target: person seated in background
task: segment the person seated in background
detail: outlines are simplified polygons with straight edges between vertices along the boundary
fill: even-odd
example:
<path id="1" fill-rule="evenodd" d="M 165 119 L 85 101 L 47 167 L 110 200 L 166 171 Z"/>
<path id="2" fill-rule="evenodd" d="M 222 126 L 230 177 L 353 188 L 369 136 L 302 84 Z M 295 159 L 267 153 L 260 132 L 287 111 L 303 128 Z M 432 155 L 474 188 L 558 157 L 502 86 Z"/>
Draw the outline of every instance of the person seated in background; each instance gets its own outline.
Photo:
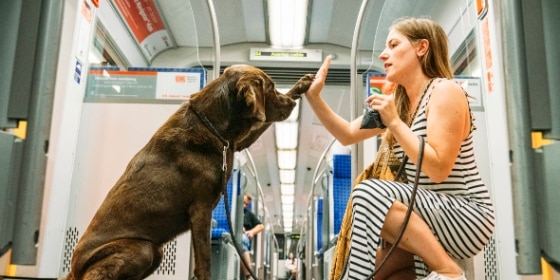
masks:
<path id="1" fill-rule="evenodd" d="M 242 243 L 243 247 L 243 258 L 248 265 L 252 264 L 251 263 L 250 252 L 251 242 L 254 237 L 264 230 L 264 226 L 257 216 L 248 208 L 253 198 L 248 194 L 244 194 L 244 212 L 243 235 Z M 252 279 L 249 269 L 245 266 L 243 260 L 241 263 L 241 268 L 247 280 L 248 279 Z"/>
<path id="2" fill-rule="evenodd" d="M 290 276 L 289 276 L 288 280 L 292 280 L 296 279 L 298 263 L 296 258 L 294 256 L 293 252 L 290 252 L 285 262 L 285 267 L 288 272 Z"/>

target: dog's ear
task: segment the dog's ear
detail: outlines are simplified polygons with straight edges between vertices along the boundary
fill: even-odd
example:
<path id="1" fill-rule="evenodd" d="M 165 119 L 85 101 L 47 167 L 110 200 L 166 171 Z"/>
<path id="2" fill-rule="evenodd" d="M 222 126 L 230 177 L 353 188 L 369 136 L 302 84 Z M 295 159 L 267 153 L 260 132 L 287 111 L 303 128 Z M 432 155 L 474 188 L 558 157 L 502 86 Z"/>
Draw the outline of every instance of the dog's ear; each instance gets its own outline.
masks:
<path id="1" fill-rule="evenodd" d="M 266 121 L 265 108 L 265 96 L 264 89 L 265 91 L 266 82 L 264 78 L 260 75 L 245 75 L 237 81 L 237 85 L 238 95 L 245 100 L 247 106 L 251 116 L 262 122 Z"/>

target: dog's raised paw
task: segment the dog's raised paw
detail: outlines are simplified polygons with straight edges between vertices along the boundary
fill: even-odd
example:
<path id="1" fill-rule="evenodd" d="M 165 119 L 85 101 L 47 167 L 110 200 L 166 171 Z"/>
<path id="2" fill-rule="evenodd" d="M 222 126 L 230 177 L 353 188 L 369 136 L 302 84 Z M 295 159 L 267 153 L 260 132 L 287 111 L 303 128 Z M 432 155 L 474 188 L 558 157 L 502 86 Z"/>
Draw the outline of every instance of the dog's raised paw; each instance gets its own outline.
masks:
<path id="1" fill-rule="evenodd" d="M 306 74 L 298 80 L 295 87 L 300 87 L 298 88 L 304 89 L 304 93 L 310 87 L 315 78 L 315 75 L 313 74 Z"/>
<path id="2" fill-rule="evenodd" d="M 288 93 L 288 94 L 292 99 L 296 99 L 300 98 L 302 94 L 306 93 L 309 88 L 314 80 L 315 79 L 315 75 L 311 74 L 305 74 L 307 75 L 302 76 L 294 86 Z"/>

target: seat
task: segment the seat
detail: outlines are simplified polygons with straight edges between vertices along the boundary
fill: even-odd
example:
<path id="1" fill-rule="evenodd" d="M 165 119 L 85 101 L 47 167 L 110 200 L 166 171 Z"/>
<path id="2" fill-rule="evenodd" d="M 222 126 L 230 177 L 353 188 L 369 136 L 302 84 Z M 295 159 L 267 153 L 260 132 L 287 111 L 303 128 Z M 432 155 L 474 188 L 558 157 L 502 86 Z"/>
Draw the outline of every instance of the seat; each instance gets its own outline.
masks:
<path id="1" fill-rule="evenodd" d="M 338 235 L 350 195 L 351 189 L 351 156 L 348 154 L 335 154 L 333 157 L 333 183 L 332 192 L 330 196 L 332 199 L 333 227 L 333 232 L 335 236 Z"/>
<path id="2" fill-rule="evenodd" d="M 210 233 L 211 237 L 212 257 L 212 269 L 211 273 L 212 279 L 228 280 L 235 279 L 239 279 L 240 273 L 240 258 L 231 237 L 225 205 L 224 196 L 222 196 L 212 213 L 213 226 Z M 238 204 L 233 200 L 238 197 L 240 192 L 239 181 L 239 171 L 234 170 L 232 175 L 226 186 L 227 197 L 232 219 L 237 216 Z M 235 232 L 239 232 L 235 228 L 235 223 L 233 224 Z"/>
<path id="3" fill-rule="evenodd" d="M 351 168 L 351 156 L 348 154 L 333 154 L 332 187 L 329 188 L 329 201 L 330 211 L 329 215 L 332 222 L 331 228 L 334 238 L 331 239 L 327 249 L 326 250 L 323 255 L 323 259 L 324 263 L 323 268 L 323 276 L 329 276 L 332 262 L 334 257 L 334 253 L 337 237 L 340 231 L 340 230 L 352 187 Z"/>
<path id="4" fill-rule="evenodd" d="M 226 237 L 230 234 L 225 206 L 224 197 L 222 196 L 219 201 L 217 205 L 214 209 L 212 213 L 212 218 L 215 222 L 215 226 L 211 230 L 211 240 L 217 240 Z M 231 208 L 232 208 L 233 186 L 233 179 L 230 179 L 227 184 L 226 187 L 227 192 L 229 209 L 230 213 L 234 213 Z"/>

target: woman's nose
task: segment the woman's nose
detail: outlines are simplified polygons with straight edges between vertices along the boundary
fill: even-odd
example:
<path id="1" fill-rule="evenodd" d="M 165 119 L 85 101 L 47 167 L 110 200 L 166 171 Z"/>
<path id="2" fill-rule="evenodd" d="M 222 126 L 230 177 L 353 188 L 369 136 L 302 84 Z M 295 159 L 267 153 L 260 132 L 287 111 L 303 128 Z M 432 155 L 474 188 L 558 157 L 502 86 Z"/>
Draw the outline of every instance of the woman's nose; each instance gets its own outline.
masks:
<path id="1" fill-rule="evenodd" d="M 388 57 L 388 53 L 387 55 L 386 49 L 384 49 L 379 56 L 379 59 L 384 60 L 386 60 Z"/>
<path id="2" fill-rule="evenodd" d="M 387 58 L 387 54 L 385 53 L 385 49 L 379 56 L 379 59 L 384 60 L 388 59 Z"/>

